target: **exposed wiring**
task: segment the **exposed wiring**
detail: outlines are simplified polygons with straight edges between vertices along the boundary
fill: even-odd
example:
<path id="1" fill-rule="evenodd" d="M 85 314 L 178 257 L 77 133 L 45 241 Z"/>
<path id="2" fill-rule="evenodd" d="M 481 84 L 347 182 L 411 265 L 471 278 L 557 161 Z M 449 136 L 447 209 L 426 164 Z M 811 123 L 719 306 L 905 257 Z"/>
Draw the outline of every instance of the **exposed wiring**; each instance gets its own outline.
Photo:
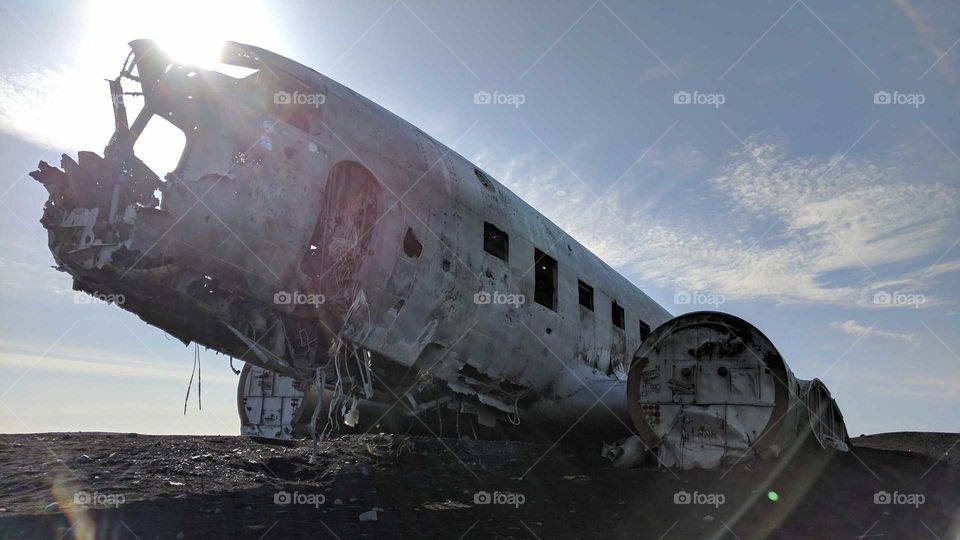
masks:
<path id="1" fill-rule="evenodd" d="M 510 414 L 507 415 L 507 419 L 515 426 L 519 426 L 521 422 L 520 419 L 518 407 L 518 403 L 521 396 L 517 396 L 514 403 L 514 411 L 512 415 Z"/>
<path id="2" fill-rule="evenodd" d="M 199 344 L 195 342 L 195 348 L 194 363 L 187 389 L 184 404 L 184 410 L 183 414 L 185 415 L 194 377 L 196 374 L 198 385 L 198 409 L 202 411 L 201 382 L 200 359 Z"/>
<path id="3" fill-rule="evenodd" d="M 311 417 L 308 429 L 312 439 L 313 444 L 313 448 L 310 460 L 311 464 L 315 462 L 318 451 L 318 443 L 325 434 L 326 428 L 321 433 L 319 437 L 317 433 L 316 425 L 323 403 L 323 395 L 325 386 L 326 374 L 321 370 L 317 370 L 317 376 L 315 376 L 315 383 L 318 393 L 317 402 Z"/>

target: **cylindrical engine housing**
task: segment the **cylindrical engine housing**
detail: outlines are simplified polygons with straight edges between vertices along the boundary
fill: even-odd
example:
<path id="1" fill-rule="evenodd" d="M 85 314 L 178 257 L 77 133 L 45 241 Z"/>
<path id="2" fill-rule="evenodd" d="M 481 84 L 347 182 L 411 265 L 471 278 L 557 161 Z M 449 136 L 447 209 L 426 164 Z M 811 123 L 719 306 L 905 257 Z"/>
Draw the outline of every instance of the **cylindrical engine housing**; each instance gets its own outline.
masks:
<path id="1" fill-rule="evenodd" d="M 639 436 L 647 446 L 656 450 L 663 466 L 682 468 L 711 468 L 726 460 L 756 453 L 762 456 L 776 455 L 796 438 L 798 421 L 798 382 L 771 341 L 750 323 L 731 315 L 715 312 L 695 312 L 679 316 L 660 326 L 643 342 L 633 360 L 628 376 L 628 405 L 632 421 Z"/>

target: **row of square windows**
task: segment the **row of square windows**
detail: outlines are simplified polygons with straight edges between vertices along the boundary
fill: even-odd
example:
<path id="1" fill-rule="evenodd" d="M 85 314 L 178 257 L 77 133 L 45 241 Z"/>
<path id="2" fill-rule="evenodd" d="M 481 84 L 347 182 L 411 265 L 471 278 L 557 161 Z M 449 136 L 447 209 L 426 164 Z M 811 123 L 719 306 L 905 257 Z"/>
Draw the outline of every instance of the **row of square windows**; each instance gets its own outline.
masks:
<path id="1" fill-rule="evenodd" d="M 552 310 L 557 311 L 557 261 L 538 249 L 534 247 L 535 274 L 534 301 Z M 484 225 L 484 249 L 487 253 L 508 262 L 509 250 L 509 237 L 506 233 L 485 220 Z M 590 311 L 594 311 L 594 288 L 578 278 L 578 294 L 579 304 Z M 615 300 L 611 299 L 611 317 L 614 327 L 625 330 L 625 315 L 624 308 L 618 304 Z M 639 324 L 641 342 L 646 339 L 650 332 L 650 326 L 640 319 Z"/>

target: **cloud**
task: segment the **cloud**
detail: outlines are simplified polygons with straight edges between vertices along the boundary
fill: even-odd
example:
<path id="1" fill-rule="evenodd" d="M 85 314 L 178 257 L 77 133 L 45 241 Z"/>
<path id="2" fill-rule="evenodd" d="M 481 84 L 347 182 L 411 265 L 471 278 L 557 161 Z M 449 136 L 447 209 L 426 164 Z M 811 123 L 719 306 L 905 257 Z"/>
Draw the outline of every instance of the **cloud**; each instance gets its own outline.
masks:
<path id="1" fill-rule="evenodd" d="M 9 257 L 0 255 L 0 297 L 10 298 L 12 302 L 32 302 L 48 300 L 54 295 L 67 294 L 73 294 L 69 276 L 50 268 L 50 257 L 45 253 L 35 253 L 39 250 L 34 247 L 23 248 L 14 244 L 10 248 L 13 255 Z M 38 289 L 43 294 L 38 294 Z"/>
<path id="2" fill-rule="evenodd" d="M 917 33 L 920 42 L 930 53 L 931 62 L 936 62 L 937 71 L 951 83 L 956 83 L 958 79 L 957 71 L 947 58 L 943 58 L 950 49 L 942 47 L 939 43 L 942 39 L 936 29 L 927 22 L 927 18 L 907 0 L 893 0 L 910 21 Z"/>
<path id="3" fill-rule="evenodd" d="M 20 137 L 32 143 L 63 151 L 103 146 L 112 132 L 112 115 L 108 88 L 102 77 L 86 76 L 66 65 L 16 73 L 0 73 L 0 130 Z"/>
<path id="4" fill-rule="evenodd" d="M 679 290 L 699 290 L 722 294 L 729 299 L 768 299 L 782 303 L 799 302 L 874 307 L 873 294 L 881 285 L 897 282 L 906 290 L 927 286 L 960 268 L 956 260 L 919 270 L 917 262 L 926 257 L 933 261 L 948 248 L 957 225 L 958 189 L 901 170 L 901 155 L 874 159 L 838 155 L 790 157 L 784 142 L 757 135 L 748 139 L 744 147 L 730 153 L 706 180 L 663 182 L 673 172 L 668 150 L 652 153 L 635 173 L 608 193 L 579 179 L 553 157 L 529 153 L 501 162 L 489 150 L 475 158 L 511 189 L 611 265 L 626 273 L 634 272 L 646 282 Z M 927 293 L 927 305 L 938 303 L 933 294 Z"/>
<path id="5" fill-rule="evenodd" d="M 786 227 L 785 236 L 794 245 L 801 244 L 814 249 L 817 256 L 811 263 L 813 271 L 823 272 L 860 266 L 873 267 L 907 260 L 930 253 L 943 242 L 946 226 L 956 218 L 958 189 L 941 184 L 923 184 L 921 178 L 909 183 L 905 179 L 907 175 L 897 164 L 832 155 L 829 159 L 786 157 L 783 146 L 753 138 L 747 142 L 747 149 L 733 154 L 733 160 L 711 182 L 742 208 L 758 216 L 772 216 L 781 220 Z"/>
<path id="6" fill-rule="evenodd" d="M 929 290 L 935 287 L 935 283 L 941 276 L 960 271 L 960 259 L 955 261 L 939 262 L 912 272 L 907 272 L 896 277 L 875 283 L 874 288 L 878 290 L 892 290 L 914 292 L 920 292 L 924 290 Z"/>
<path id="7" fill-rule="evenodd" d="M 145 358 L 139 360 L 133 355 L 127 355 L 122 358 L 116 353 L 110 351 L 68 350 L 62 353 L 54 352 L 39 356 L 34 352 L 14 348 L 4 347 L 0 352 L 0 365 L 14 374 L 20 368 L 25 372 L 36 371 L 58 374 L 66 373 L 104 377 L 115 377 L 141 379 L 171 379 L 183 382 L 190 374 L 184 371 L 185 365 L 172 366 L 160 361 L 151 361 Z M 203 377 L 204 381 L 232 384 L 236 382 L 236 377 L 205 371 Z M 222 366 L 215 363 L 215 369 L 224 370 Z M 104 358 L 110 358 L 115 361 L 104 361 Z M 11 377 L 12 384 L 17 377 Z M 2 390 L 8 391 L 9 387 Z"/>
<path id="8" fill-rule="evenodd" d="M 214 48 L 217 40 L 236 40 L 242 43 L 256 43 L 276 51 L 286 50 L 283 28 L 268 5 L 252 0 L 221 0 L 202 2 L 187 0 L 172 0 L 163 3 L 122 0 L 100 0 L 86 3 L 86 15 L 78 24 L 81 37 L 71 44 L 77 56 L 64 55 L 68 64 L 29 64 L 28 68 L 0 73 L 0 131 L 11 133 L 33 143 L 64 152 L 88 149 L 102 149 L 114 132 L 114 122 L 108 85 L 104 78 L 115 78 L 129 50 L 124 44 L 131 40 L 146 38 L 155 39 L 172 53 L 186 56 L 185 60 L 201 62 L 198 57 Z M 134 117 L 134 108 L 142 107 L 143 99 L 127 96 L 125 102 L 131 122 Z M 137 17 L 128 16 L 136 11 Z"/>
<path id="9" fill-rule="evenodd" d="M 867 327 L 854 320 L 848 320 L 844 321 L 835 321 L 830 323 L 829 328 L 840 331 L 859 337 L 857 338 L 872 336 L 903 340 L 916 346 L 915 335 L 911 333 L 902 333 L 878 330 L 875 326 Z"/>

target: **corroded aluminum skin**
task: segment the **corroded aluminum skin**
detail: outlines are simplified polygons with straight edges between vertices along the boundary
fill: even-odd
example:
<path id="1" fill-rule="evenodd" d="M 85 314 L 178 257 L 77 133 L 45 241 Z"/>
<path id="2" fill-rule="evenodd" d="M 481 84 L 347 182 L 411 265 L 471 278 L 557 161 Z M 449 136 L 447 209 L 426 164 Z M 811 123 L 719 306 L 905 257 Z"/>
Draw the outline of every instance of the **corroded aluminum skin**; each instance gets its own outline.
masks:
<path id="1" fill-rule="evenodd" d="M 624 395 L 628 361 L 640 343 L 640 320 L 653 329 L 670 318 L 670 314 L 574 239 L 472 163 L 407 122 L 347 88 L 302 65 L 259 48 L 233 43 L 225 44 L 224 62 L 258 69 L 257 74 L 241 79 L 169 61 L 152 41 L 134 41 L 132 61 L 144 95 L 145 109 L 127 130 L 124 115 L 103 159 L 85 152 L 76 166 L 64 157 L 65 181 L 57 169 L 44 165 L 33 175 L 52 190 L 44 219 L 57 265 L 74 277 L 77 290 L 125 294 L 125 308 L 175 336 L 309 383 L 341 348 L 369 351 L 374 387 L 360 398 L 391 403 L 400 395 L 441 400 L 453 396 L 459 412 L 558 426 L 604 424 L 624 431 L 629 422 Z M 131 152 L 133 142 L 148 121 L 169 121 L 185 133 L 187 144 L 178 166 L 161 181 Z M 557 260 L 556 311 L 534 302 L 534 248 Z M 506 262 L 483 251 L 484 221 L 509 234 L 509 256 Z M 474 301 L 478 293 L 525 295 L 526 302 L 519 306 Z M 321 305 L 293 305 L 274 302 L 282 291 L 325 298 Z M 276 102 L 277 93 L 323 96 L 322 104 L 296 105 Z M 595 312 L 578 305 L 577 279 L 593 285 Z M 613 327 L 610 305 L 613 299 L 625 309 L 625 330 Z M 340 375 L 351 388 L 363 377 L 364 366 Z M 162 205 L 150 198 L 159 189 Z"/>
<path id="2" fill-rule="evenodd" d="M 840 410 L 820 380 L 798 380 L 770 340 L 754 326 L 739 318 L 725 313 L 704 311 L 683 314 L 658 327 L 638 349 L 629 374 L 627 397 L 633 424 L 643 445 L 656 451 L 659 462 L 665 466 L 685 469 L 709 468 L 755 456 L 772 457 L 797 448 L 811 436 L 822 447 L 846 451 L 849 440 Z"/>
<path id="3" fill-rule="evenodd" d="M 346 424 L 354 429 L 425 430 L 438 435 L 453 425 L 458 435 L 533 437 L 581 428 L 595 438 L 627 436 L 633 431 L 668 467 L 712 467 L 726 459 L 775 454 L 811 432 L 822 446 L 843 449 L 847 436 L 838 408 L 821 382 L 796 381 L 772 344 L 748 322 L 723 314 L 689 314 L 675 318 L 617 272 L 486 173 L 424 132 L 342 85 L 291 60 L 256 47 L 226 42 L 222 62 L 256 70 L 243 78 L 173 62 L 149 40 L 131 42 L 132 54 L 119 77 L 110 83 L 117 129 L 102 156 L 82 151 L 77 162 L 64 155 L 59 169 L 43 163 L 32 175 L 51 193 L 42 218 L 57 267 L 73 276 L 75 289 L 126 299 L 120 306 L 187 343 L 193 341 L 247 363 L 237 391 L 242 434 L 283 440 Z M 152 171 L 134 154 L 133 145 L 149 122 L 169 122 L 185 133 L 186 147 L 174 172 Z M 535 249 L 556 260 L 555 310 L 535 301 Z M 505 260 L 483 249 L 485 221 L 510 236 Z M 141 85 L 145 109 L 129 124 L 122 84 L 133 80 Z M 695 392 L 688 392 L 683 367 L 715 369 L 722 363 L 731 375 L 696 377 Z M 593 286 L 593 310 L 580 305 L 578 279 Z M 611 302 L 624 307 L 624 329 L 615 327 Z M 641 326 L 656 330 L 642 343 Z M 709 356 L 727 348 L 727 357 Z"/>

